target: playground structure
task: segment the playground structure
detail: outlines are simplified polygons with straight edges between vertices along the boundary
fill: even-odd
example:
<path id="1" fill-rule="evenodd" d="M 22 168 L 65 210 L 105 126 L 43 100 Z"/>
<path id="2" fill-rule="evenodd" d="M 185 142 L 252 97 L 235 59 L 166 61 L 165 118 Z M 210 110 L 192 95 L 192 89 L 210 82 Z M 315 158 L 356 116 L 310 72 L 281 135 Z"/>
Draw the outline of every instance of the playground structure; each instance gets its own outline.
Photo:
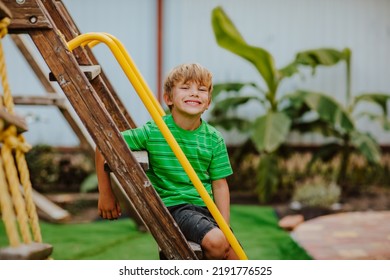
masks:
<path id="1" fill-rule="evenodd" d="M 91 51 L 92 47 L 99 43 L 104 42 L 111 50 L 160 129 L 196 188 L 205 202 L 233 248 L 241 259 L 247 259 L 245 254 L 208 194 L 204 194 L 201 183 L 164 123 L 161 117 L 164 113 L 160 106 L 153 96 L 121 43 L 112 35 L 101 33 L 87 34 L 81 35 L 70 15 L 61 1 L 51 0 L 44 1 L 36 0 L 5 0 L 0 3 L 3 9 L 2 17 L 10 17 L 11 21 L 8 27 L 8 33 L 15 34 L 28 34 L 39 51 L 42 57 L 49 67 L 51 79 L 57 81 L 59 85 L 95 143 L 104 156 L 116 182 L 116 186 L 125 194 L 138 219 L 145 224 L 155 239 L 164 257 L 168 259 L 199 259 L 194 251 L 186 240 L 160 199 L 135 156 L 128 148 L 119 132 L 136 126 L 120 100 L 114 89 L 100 68 L 99 64 Z M 60 110 L 78 136 L 82 145 L 93 154 L 93 145 L 89 142 L 63 105 Z M 50 98 L 30 99 L 30 101 L 56 105 L 61 104 L 58 99 Z M 22 46 L 16 35 L 11 35 L 14 40 Z"/>
<path id="2" fill-rule="evenodd" d="M 0 101 L 0 132 L 1 146 L 0 169 L 0 208 L 10 245 L 9 247 L 0 250 L 0 259 L 45 259 L 49 257 L 52 251 L 52 245 L 42 243 L 42 238 L 39 225 L 38 216 L 34 202 L 31 184 L 25 154 L 30 148 L 23 138 L 22 133 L 28 129 L 24 120 L 14 114 L 14 105 L 13 100 L 8 83 L 3 50 L 1 43 L 0 46 L 0 74 L 3 91 L 3 95 Z M 0 25 L 0 37 L 3 38 L 7 33 L 7 27 L 10 22 L 10 13 L 4 6 L 2 10 Z"/>

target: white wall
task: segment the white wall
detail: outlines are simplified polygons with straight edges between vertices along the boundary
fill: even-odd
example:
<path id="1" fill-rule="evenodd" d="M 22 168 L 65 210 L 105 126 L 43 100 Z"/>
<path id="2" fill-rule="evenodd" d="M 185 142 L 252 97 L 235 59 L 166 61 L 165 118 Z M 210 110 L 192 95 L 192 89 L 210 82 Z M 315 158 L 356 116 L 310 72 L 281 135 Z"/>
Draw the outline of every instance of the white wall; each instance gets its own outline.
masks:
<path id="1" fill-rule="evenodd" d="M 211 9 L 221 4 L 248 43 L 265 48 L 274 56 L 277 67 L 282 67 L 292 61 L 296 52 L 312 48 L 329 47 L 340 49 L 347 47 L 352 48 L 352 92 L 356 95 L 362 92 L 390 92 L 390 1 L 385 0 L 188 0 L 164 0 L 164 74 L 175 65 L 185 62 L 196 61 L 208 67 L 214 73 L 214 82 L 239 81 L 252 81 L 262 84 L 261 80 L 253 66 L 239 57 L 221 48 L 216 44 L 211 25 Z M 124 43 L 152 90 L 157 92 L 156 67 L 156 0 L 132 1 L 120 0 L 111 1 L 103 0 L 63 0 L 82 32 L 107 32 L 113 34 Z M 30 124 L 30 130 L 26 136 L 32 144 L 45 143 L 55 145 L 77 145 L 77 140 L 56 110 L 48 108 L 17 107 L 22 114 L 33 113 L 38 121 Z M 150 118 L 147 112 L 108 50 L 103 46 L 97 46 L 94 52 L 137 124 L 142 124 Z M 330 93 L 342 103 L 345 97 L 345 67 L 341 64 L 335 67 L 319 69 L 315 77 L 303 80 L 298 77 L 285 81 L 280 89 L 281 94 L 297 88 L 305 88 Z M 43 94 L 43 90 L 21 56 L 9 40 L 5 40 L 5 44 L 11 87 L 15 94 Z M 381 143 L 390 144 L 390 135 L 363 121 L 359 126 L 376 134 Z M 299 138 L 294 135 L 294 142 L 300 141 L 309 142 L 319 140 L 314 136 Z"/>

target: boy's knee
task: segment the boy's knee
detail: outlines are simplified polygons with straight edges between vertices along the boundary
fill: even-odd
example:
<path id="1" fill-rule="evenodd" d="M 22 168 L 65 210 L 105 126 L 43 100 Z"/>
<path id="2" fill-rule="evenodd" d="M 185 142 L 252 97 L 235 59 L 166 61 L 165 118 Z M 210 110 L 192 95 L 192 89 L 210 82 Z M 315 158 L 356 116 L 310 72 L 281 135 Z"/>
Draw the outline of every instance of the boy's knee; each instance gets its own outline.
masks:
<path id="1" fill-rule="evenodd" d="M 214 228 L 206 234 L 201 243 L 202 248 L 206 259 L 219 259 L 219 260 L 228 258 L 227 257 L 229 252 L 230 246 L 227 240 L 222 231 L 218 228 Z"/>

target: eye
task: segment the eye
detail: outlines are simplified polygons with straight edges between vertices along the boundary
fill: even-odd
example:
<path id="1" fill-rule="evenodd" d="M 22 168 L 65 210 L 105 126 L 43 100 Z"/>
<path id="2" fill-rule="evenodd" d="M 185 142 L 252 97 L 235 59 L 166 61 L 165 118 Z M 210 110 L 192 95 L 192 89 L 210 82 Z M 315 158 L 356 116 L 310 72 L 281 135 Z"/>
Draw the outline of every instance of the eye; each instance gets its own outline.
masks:
<path id="1" fill-rule="evenodd" d="M 198 90 L 204 92 L 208 91 L 207 87 L 201 86 L 201 88 L 200 86 Z"/>
<path id="2" fill-rule="evenodd" d="M 183 85 L 182 85 L 178 88 L 183 89 L 189 89 L 189 85 L 185 84 Z"/>

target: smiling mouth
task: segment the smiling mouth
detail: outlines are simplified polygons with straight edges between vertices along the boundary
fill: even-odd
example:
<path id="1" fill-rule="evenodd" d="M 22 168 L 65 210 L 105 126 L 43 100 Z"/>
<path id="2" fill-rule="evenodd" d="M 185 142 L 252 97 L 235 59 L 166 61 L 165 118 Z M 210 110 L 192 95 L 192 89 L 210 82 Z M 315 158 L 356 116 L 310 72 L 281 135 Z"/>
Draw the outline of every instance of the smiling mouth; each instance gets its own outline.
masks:
<path id="1" fill-rule="evenodd" d="M 185 101 L 186 104 L 196 105 L 200 105 L 201 103 L 202 102 L 191 100 Z"/>

